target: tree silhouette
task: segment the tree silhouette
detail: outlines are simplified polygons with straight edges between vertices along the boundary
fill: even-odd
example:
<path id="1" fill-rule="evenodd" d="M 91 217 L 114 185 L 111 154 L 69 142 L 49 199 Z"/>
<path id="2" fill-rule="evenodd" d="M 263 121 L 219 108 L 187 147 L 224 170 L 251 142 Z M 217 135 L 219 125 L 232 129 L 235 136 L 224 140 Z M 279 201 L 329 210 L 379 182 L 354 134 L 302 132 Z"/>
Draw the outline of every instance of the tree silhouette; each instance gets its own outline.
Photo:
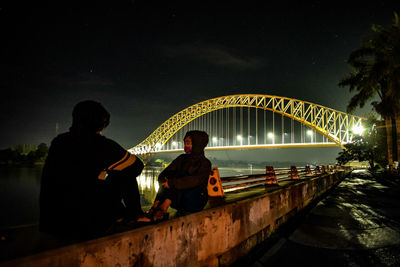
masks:
<path id="1" fill-rule="evenodd" d="M 397 160 L 400 153 L 400 87 L 400 26 L 398 14 L 394 12 L 394 19 L 392 24 L 386 27 L 378 25 L 372 25 L 371 30 L 373 32 L 364 39 L 360 48 L 351 53 L 348 60 L 348 64 L 352 66 L 354 71 L 340 81 L 339 86 L 344 87 L 349 87 L 350 91 L 356 90 L 356 94 L 351 98 L 346 111 L 351 112 L 358 106 L 363 107 L 366 102 L 378 95 L 380 101 L 371 102 L 374 108 L 385 120 L 385 124 L 387 135 L 388 158 L 390 166 Z"/>

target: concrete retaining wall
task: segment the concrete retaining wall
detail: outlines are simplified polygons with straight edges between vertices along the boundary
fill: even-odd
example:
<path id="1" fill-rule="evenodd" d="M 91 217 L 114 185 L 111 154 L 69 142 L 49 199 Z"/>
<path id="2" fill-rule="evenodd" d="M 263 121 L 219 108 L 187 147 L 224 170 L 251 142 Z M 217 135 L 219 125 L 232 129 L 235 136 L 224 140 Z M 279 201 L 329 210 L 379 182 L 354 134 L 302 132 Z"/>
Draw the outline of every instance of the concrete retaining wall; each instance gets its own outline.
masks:
<path id="1" fill-rule="evenodd" d="M 174 219 L 125 232 L 45 252 L 4 263 L 10 266 L 192 266 L 225 266 L 232 263 L 270 235 L 277 227 L 331 187 L 337 183 L 346 175 L 343 171 L 334 174 L 321 176 L 300 181 L 264 195 L 204 210 L 198 213 Z"/>

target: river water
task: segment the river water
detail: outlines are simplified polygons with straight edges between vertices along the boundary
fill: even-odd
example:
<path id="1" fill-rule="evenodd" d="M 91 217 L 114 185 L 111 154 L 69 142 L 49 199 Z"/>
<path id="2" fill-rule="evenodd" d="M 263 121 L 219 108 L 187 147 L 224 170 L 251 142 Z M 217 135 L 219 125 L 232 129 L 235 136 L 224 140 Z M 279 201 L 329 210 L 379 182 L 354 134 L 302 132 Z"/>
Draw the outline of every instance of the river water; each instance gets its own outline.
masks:
<path id="1" fill-rule="evenodd" d="M 38 224 L 40 182 L 41 178 L 42 166 L 32 167 L 12 167 L 0 166 L 0 229 L 34 224 Z M 157 178 L 162 169 L 158 167 L 146 167 L 138 178 L 139 191 L 141 196 L 141 205 L 145 211 L 150 206 L 156 195 L 158 188 Z M 219 168 L 221 177 L 248 174 L 253 173 L 261 173 L 264 171 L 247 168 Z"/>

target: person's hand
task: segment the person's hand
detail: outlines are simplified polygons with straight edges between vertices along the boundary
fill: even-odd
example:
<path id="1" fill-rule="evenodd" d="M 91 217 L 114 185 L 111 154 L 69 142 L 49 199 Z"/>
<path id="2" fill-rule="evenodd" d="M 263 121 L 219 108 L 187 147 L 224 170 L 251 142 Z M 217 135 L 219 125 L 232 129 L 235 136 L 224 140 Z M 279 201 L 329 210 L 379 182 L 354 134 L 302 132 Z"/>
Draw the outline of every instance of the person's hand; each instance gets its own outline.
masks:
<path id="1" fill-rule="evenodd" d="M 168 181 L 168 179 L 167 178 L 163 178 L 166 180 L 162 183 L 161 182 L 161 186 L 165 188 L 169 188 Z"/>

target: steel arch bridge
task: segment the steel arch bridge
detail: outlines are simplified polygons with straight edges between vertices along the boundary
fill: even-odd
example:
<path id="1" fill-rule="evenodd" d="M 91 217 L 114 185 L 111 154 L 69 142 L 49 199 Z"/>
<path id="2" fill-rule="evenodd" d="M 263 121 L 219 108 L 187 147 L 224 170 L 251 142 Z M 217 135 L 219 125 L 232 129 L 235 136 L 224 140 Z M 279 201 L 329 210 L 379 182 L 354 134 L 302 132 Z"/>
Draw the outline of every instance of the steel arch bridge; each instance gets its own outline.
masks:
<path id="1" fill-rule="evenodd" d="M 239 94 L 219 97 L 200 102 L 189 107 L 177 113 L 171 117 L 162 124 L 143 141 L 137 145 L 129 149 L 130 152 L 136 154 L 144 154 L 156 152 L 176 133 L 183 127 L 192 121 L 208 113 L 222 109 L 237 107 L 245 107 L 261 109 L 273 112 L 292 119 L 314 130 L 331 141 L 334 146 L 343 147 L 344 144 L 351 142 L 353 137 L 352 127 L 361 127 L 364 118 L 348 114 L 326 107 L 308 102 L 290 98 L 270 95 L 248 94 Z M 236 148 L 244 148 L 242 145 Z"/>

